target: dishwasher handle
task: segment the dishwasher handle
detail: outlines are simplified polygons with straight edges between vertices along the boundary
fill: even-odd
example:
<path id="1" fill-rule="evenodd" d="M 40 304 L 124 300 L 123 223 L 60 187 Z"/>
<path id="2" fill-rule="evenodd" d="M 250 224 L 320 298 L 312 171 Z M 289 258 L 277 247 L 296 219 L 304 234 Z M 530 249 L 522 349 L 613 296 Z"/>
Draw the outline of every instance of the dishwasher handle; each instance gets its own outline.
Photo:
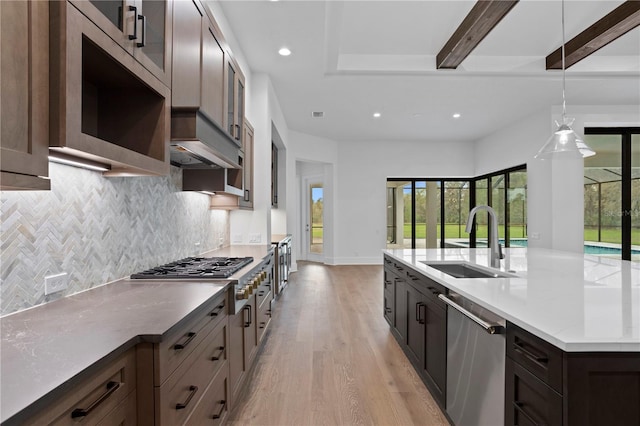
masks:
<path id="1" fill-rule="evenodd" d="M 466 309 L 447 297 L 443 294 L 439 294 L 437 297 L 451 307 L 455 309 L 465 316 L 467 317 L 484 329 L 488 334 L 502 334 L 504 331 L 504 327 L 499 324 L 492 324 L 487 322 Z"/>

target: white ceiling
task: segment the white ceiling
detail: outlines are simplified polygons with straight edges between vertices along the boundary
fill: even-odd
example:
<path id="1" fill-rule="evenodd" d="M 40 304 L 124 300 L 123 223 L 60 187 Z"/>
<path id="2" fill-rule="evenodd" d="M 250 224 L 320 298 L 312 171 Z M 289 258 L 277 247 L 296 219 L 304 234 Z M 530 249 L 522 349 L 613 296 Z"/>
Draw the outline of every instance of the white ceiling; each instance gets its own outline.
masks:
<path id="1" fill-rule="evenodd" d="M 518 120 L 545 107 L 561 104 L 562 71 L 545 71 L 545 57 L 561 45 L 561 1 L 521 0 L 456 70 L 435 70 L 435 56 L 476 2 L 467 0 L 377 1 L 267 1 L 221 1 L 220 4 L 252 71 L 269 74 L 290 129 L 336 140 L 475 140 L 490 134 L 506 123 Z M 567 70 L 567 110 L 571 116 L 571 105 L 638 105 L 640 118 L 640 26 Z M 568 0 L 565 4 L 566 41 L 571 38 L 621 4 L 619 0 L 594 1 Z M 294 52 L 287 58 L 277 54 L 281 46 L 288 46 Z M 311 111 L 324 111 L 323 119 L 311 118 Z M 371 117 L 376 110 L 383 115 L 377 119 Z M 454 111 L 463 115 L 458 119 L 451 118 Z"/>

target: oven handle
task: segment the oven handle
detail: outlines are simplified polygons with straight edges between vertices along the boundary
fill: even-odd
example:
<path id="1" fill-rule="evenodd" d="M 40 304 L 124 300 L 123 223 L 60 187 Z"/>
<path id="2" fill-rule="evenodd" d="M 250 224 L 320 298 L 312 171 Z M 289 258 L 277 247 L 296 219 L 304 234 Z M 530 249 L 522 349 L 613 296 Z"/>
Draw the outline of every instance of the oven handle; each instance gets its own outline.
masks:
<path id="1" fill-rule="evenodd" d="M 443 294 L 439 294 L 437 297 L 451 307 L 455 309 L 465 316 L 470 319 L 481 327 L 489 334 L 502 334 L 504 330 L 504 326 L 497 324 L 492 324 L 487 322 L 466 309 L 447 297 Z"/>

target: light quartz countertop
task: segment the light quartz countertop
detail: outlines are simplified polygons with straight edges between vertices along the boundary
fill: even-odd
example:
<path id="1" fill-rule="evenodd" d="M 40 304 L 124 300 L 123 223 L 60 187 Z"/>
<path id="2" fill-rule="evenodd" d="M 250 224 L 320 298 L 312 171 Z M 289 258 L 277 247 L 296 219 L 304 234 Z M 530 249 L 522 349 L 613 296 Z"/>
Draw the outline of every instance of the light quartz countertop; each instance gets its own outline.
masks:
<path id="1" fill-rule="evenodd" d="M 518 277 L 508 278 L 454 278 L 438 270 L 425 265 L 423 261 L 462 261 L 488 268 L 489 264 L 489 249 L 395 249 L 383 250 L 386 254 L 417 272 L 428 277 L 563 350 L 569 352 L 640 352 L 640 263 L 546 249 L 520 248 L 505 249 L 505 258 L 501 262 L 501 271 L 506 272 L 512 271 Z"/>
<path id="2" fill-rule="evenodd" d="M 192 315 L 205 308 L 207 302 L 223 294 L 232 283 L 259 263 L 273 248 L 269 245 L 244 245 L 227 247 L 204 253 L 203 256 L 254 257 L 254 261 L 227 279 L 219 280 L 136 280 L 124 279 L 0 318 L 0 422 L 19 423 L 22 416 L 46 405 L 53 398 L 70 389 L 100 362 L 115 357 L 141 342 L 159 342 L 173 327 L 178 327 Z"/>

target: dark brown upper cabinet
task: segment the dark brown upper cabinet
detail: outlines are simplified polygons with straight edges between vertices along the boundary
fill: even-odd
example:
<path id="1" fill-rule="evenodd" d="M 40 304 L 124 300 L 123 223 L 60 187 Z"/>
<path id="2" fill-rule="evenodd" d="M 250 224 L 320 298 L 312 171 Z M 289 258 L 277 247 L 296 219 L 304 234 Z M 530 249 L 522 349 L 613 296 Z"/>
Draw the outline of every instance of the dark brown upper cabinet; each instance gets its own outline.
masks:
<path id="1" fill-rule="evenodd" d="M 50 190 L 48 174 L 49 100 L 49 82 L 48 78 L 49 56 L 49 8 L 46 1 L 0 1 L 0 62 L 1 66 L 0 79 L 1 102 L 0 127 L 0 190 Z"/>
<path id="2" fill-rule="evenodd" d="M 238 147 L 242 147 L 244 112 L 244 77 L 239 67 L 233 58 L 224 37 L 209 10 L 198 0 L 175 1 L 174 8 L 173 33 L 173 67 L 172 108 L 174 112 L 182 117 L 189 116 L 193 117 L 194 124 L 199 114 L 205 117 Z M 172 138 L 183 139 L 184 135 L 174 130 Z"/>
<path id="3" fill-rule="evenodd" d="M 100 28 L 113 40 L 131 55 L 157 78 L 170 88 L 171 83 L 172 13 L 174 1 L 152 0 L 69 0 L 73 5 Z"/>
<path id="4" fill-rule="evenodd" d="M 69 155 L 102 164 L 109 170 L 103 173 L 107 176 L 138 175 L 167 175 L 169 168 L 170 103 L 171 93 L 168 83 L 170 79 L 170 26 L 172 2 L 116 2 L 123 10 L 109 14 L 111 2 L 88 1 L 72 2 L 50 2 L 51 68 L 50 149 L 60 154 Z M 161 16 L 164 21 L 164 35 L 152 34 Z"/>

